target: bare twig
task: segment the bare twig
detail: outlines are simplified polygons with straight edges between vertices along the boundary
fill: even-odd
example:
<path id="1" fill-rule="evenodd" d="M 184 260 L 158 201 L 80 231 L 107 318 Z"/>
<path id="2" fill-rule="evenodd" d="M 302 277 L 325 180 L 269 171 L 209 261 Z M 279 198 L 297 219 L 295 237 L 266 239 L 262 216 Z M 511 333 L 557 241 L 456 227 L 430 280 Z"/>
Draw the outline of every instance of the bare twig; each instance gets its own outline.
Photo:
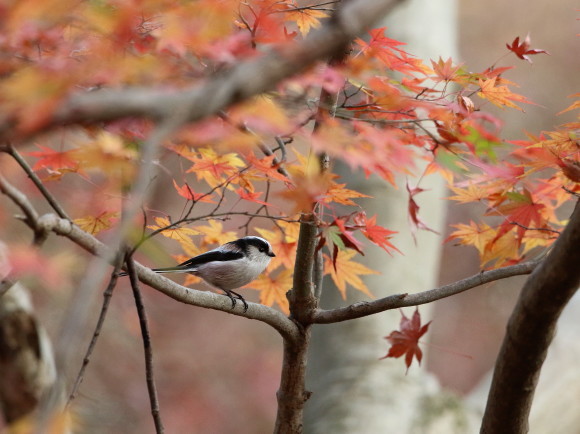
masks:
<path id="1" fill-rule="evenodd" d="M 138 282 L 138 278 L 132 258 L 127 255 L 126 262 L 129 276 L 139 320 L 143 343 L 145 361 L 146 375 L 146 379 L 150 401 L 151 411 L 157 434 L 162 434 L 164 429 L 160 414 L 158 397 L 155 382 L 153 364 L 153 355 L 147 317 Z"/>
<path id="2" fill-rule="evenodd" d="M 580 202 L 578 202 L 568 224 L 554 244 L 550 253 L 528 278 L 508 323 L 505 337 L 497 359 L 488 400 L 481 428 L 481 433 L 526 433 L 528 429 L 528 417 L 542 365 L 556 330 L 557 321 L 562 311 L 580 286 Z"/>
<path id="3" fill-rule="evenodd" d="M 46 200 L 58 215 L 62 218 L 70 219 L 70 218 L 55 198 L 46 188 L 40 179 L 19 152 L 10 144 L 8 144 L 5 151 L 18 163 L 38 189 Z"/>
<path id="4" fill-rule="evenodd" d="M 330 310 L 324 310 L 318 309 L 314 314 L 313 323 L 327 324 L 350 320 L 401 307 L 414 306 L 428 303 L 460 293 L 487 283 L 514 276 L 529 274 L 542 262 L 532 261 L 504 267 L 499 269 L 484 271 L 462 280 L 437 288 L 414 294 L 398 294 L 386 297 L 370 302 L 361 302 L 342 308 Z"/>
<path id="5" fill-rule="evenodd" d="M 95 347 L 100 334 L 107 314 L 110 301 L 118 278 L 117 274 L 120 268 L 123 257 L 122 255 L 118 255 L 107 287 L 103 294 L 103 301 L 100 314 L 90 343 L 84 356 L 82 364 L 68 399 L 67 406 L 74 400 L 84 377 L 84 373 L 89 363 L 91 355 Z"/>

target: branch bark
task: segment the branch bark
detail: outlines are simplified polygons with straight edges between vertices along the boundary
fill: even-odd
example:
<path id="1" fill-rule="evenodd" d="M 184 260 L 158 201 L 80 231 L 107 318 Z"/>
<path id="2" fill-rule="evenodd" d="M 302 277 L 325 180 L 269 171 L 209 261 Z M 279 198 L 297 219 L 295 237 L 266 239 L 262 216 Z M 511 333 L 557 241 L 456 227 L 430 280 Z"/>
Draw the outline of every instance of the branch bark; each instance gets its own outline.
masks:
<path id="1" fill-rule="evenodd" d="M 569 223 L 555 243 L 551 252 L 527 279 L 507 326 L 506 334 L 498 356 L 482 424 L 481 433 L 526 433 L 528 429 L 528 417 L 541 368 L 555 333 L 557 321 L 563 309 L 580 286 L 580 203 L 577 203 Z"/>
<path id="2" fill-rule="evenodd" d="M 322 324 L 327 324 L 345 321 L 363 317 L 389 310 L 404 307 L 421 305 L 454 295 L 490 282 L 518 275 L 530 274 L 539 264 L 538 260 L 482 272 L 462 280 L 433 289 L 413 294 L 396 294 L 370 302 L 359 302 L 343 308 L 328 310 L 317 309 L 314 313 L 313 323 Z"/>
<path id="3" fill-rule="evenodd" d="M 78 93 L 65 100 L 52 118 L 42 127 L 43 133 L 47 130 L 64 124 L 87 123 L 93 124 L 130 116 L 145 117 L 157 120 L 167 119 L 175 116 L 187 122 L 195 122 L 253 96 L 273 89 L 277 83 L 304 70 L 319 60 L 327 58 L 343 49 L 351 40 L 365 31 L 378 19 L 404 0 L 358 0 L 346 2 L 335 16 L 301 42 L 273 50 L 255 60 L 251 60 L 190 88 L 171 91 L 147 88 L 133 88 L 121 90 L 106 89 L 87 93 Z M 0 125 L 0 138 L 8 139 L 13 126 L 10 121 Z"/>

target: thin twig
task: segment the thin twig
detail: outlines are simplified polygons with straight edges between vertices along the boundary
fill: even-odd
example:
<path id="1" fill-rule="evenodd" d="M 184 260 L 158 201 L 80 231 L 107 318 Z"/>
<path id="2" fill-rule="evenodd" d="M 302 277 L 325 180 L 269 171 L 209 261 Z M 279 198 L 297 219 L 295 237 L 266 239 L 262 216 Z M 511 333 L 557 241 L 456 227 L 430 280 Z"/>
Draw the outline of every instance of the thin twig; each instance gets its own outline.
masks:
<path id="1" fill-rule="evenodd" d="M 21 167 L 47 201 L 54 210 L 61 218 L 70 219 L 70 218 L 55 198 L 46 188 L 40 179 L 19 152 L 10 144 L 5 147 L 5 152 L 9 154 Z"/>
<path id="2" fill-rule="evenodd" d="M 153 353 L 148 325 L 148 321 L 139 286 L 137 274 L 132 258 L 129 255 L 126 259 L 127 268 L 138 314 L 143 343 L 146 373 L 146 379 L 150 401 L 151 411 L 157 434 L 163 433 L 164 429 L 160 414 L 158 397 L 155 382 L 153 366 Z"/>
<path id="3" fill-rule="evenodd" d="M 69 406 L 74 399 L 83 380 L 85 371 L 89 363 L 91 355 L 95 347 L 101 332 L 108 310 L 110 302 L 118 277 L 117 275 L 121 265 L 123 256 L 122 255 L 118 255 L 107 287 L 103 294 L 103 301 L 100 314 L 90 343 L 84 356 L 82 364 L 68 399 L 66 406 Z"/>

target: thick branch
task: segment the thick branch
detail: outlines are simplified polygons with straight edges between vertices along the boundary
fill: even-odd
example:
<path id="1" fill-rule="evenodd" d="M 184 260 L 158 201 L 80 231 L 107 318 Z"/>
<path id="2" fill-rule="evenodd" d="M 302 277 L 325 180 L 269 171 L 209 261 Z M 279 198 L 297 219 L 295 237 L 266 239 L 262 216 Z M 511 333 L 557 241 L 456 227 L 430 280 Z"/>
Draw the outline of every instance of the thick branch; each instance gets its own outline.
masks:
<path id="1" fill-rule="evenodd" d="M 298 332 L 296 325 L 281 313 L 269 307 L 254 303 L 248 303 L 249 309 L 244 313 L 242 306 L 232 309 L 230 300 L 226 297 L 215 293 L 193 290 L 180 285 L 152 271 L 139 263 L 135 262 L 135 267 L 139 280 L 170 297 L 183 303 L 222 311 L 251 319 L 259 320 L 275 328 L 284 338 L 294 342 Z M 59 218 L 53 214 L 47 214 L 40 217 L 37 223 L 39 227 L 46 231 L 52 231 L 69 239 L 92 254 L 105 258 L 114 258 L 114 256 L 105 245 L 95 238 L 67 220 Z"/>
<path id="2" fill-rule="evenodd" d="M 245 62 L 223 73 L 194 86 L 190 89 L 170 91 L 146 88 L 116 89 L 108 89 L 73 95 L 62 104 L 48 124 L 43 127 L 44 130 L 64 124 L 79 123 L 96 123 L 130 116 L 145 117 L 159 120 L 177 116 L 186 121 L 193 122 L 217 113 L 231 105 L 253 96 L 273 89 L 281 80 L 301 72 L 319 60 L 327 58 L 344 49 L 351 40 L 365 31 L 378 19 L 404 0 L 357 0 L 347 2 L 333 18 L 329 20 L 319 29 L 310 33 L 302 42 L 282 47 L 276 51 L 273 50 L 257 59 Z M 12 123 L 0 124 L 0 137 L 9 138 Z"/>
<path id="3" fill-rule="evenodd" d="M 539 262 L 534 261 L 482 272 L 462 280 L 433 289 L 413 294 L 398 294 L 386 297 L 370 302 L 361 302 L 342 308 L 330 310 L 316 310 L 313 319 L 313 323 L 326 324 L 350 320 L 397 308 L 421 305 L 454 295 L 490 282 L 514 276 L 529 274 L 538 266 Z"/>
<path id="4" fill-rule="evenodd" d="M 555 243 L 549 255 L 527 280 L 508 323 L 505 337 L 497 360 L 487 405 L 481 429 L 481 433 L 526 433 L 528 429 L 528 417 L 541 368 L 556 329 L 557 321 L 563 309 L 580 286 L 580 203 L 577 203 L 569 223 Z"/>

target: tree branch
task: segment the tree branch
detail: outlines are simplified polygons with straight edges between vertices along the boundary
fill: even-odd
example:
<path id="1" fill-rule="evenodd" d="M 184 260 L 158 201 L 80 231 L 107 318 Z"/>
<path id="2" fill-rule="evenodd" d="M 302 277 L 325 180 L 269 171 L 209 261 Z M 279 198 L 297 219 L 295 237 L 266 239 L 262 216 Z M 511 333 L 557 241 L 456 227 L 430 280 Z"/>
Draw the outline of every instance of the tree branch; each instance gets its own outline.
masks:
<path id="1" fill-rule="evenodd" d="M 557 321 L 563 309 L 580 286 L 580 202 L 578 202 L 568 224 L 556 241 L 548 256 L 527 279 L 507 326 L 506 334 L 498 356 L 481 429 L 481 433 L 526 433 L 528 429 L 528 417 L 541 368 L 556 329 Z"/>
<path id="2" fill-rule="evenodd" d="M 378 19 L 404 0 L 353 0 L 344 4 L 337 13 L 320 28 L 311 32 L 303 41 L 270 51 L 257 59 L 247 61 L 188 89 L 181 89 L 172 91 L 147 88 L 107 89 L 73 95 L 63 102 L 54 115 L 42 128 L 43 132 L 47 130 L 64 124 L 85 123 L 93 124 L 125 117 L 145 117 L 157 120 L 166 119 L 176 115 L 187 122 L 194 122 L 217 113 L 231 105 L 273 89 L 277 83 L 304 70 L 319 60 L 327 58 L 344 49 L 351 40 L 365 31 Z M 10 121 L 0 125 L 0 138 L 9 138 L 13 126 Z"/>
<path id="3" fill-rule="evenodd" d="M 244 313 L 242 305 L 232 310 L 230 299 L 219 294 L 194 290 L 180 285 L 152 271 L 135 261 L 135 267 L 139 280 L 170 297 L 180 302 L 221 311 L 244 317 L 261 321 L 273 327 L 286 339 L 295 342 L 298 332 L 296 325 L 281 313 L 264 305 L 253 303 L 248 303 L 248 310 Z M 92 254 L 104 258 L 115 258 L 110 249 L 94 237 L 67 220 L 58 218 L 55 214 L 47 214 L 39 217 L 38 224 L 43 230 L 54 232 L 69 239 Z"/>
<path id="4" fill-rule="evenodd" d="M 146 371 L 146 380 L 150 402 L 151 411 L 156 431 L 157 434 L 162 434 L 164 429 L 160 413 L 158 396 L 155 382 L 153 366 L 153 352 L 149 330 L 147 317 L 133 260 L 128 254 L 126 260 L 128 273 L 135 301 L 142 336 Z"/>
<path id="5" fill-rule="evenodd" d="M 361 302 L 342 308 L 327 310 L 317 309 L 314 314 L 313 323 L 326 324 L 350 320 L 379 313 L 388 310 L 410 306 L 415 306 L 428 303 L 460 293 L 487 283 L 514 276 L 529 274 L 539 265 L 540 261 L 532 261 L 482 272 L 462 280 L 433 289 L 413 294 L 396 294 L 370 302 Z"/>

